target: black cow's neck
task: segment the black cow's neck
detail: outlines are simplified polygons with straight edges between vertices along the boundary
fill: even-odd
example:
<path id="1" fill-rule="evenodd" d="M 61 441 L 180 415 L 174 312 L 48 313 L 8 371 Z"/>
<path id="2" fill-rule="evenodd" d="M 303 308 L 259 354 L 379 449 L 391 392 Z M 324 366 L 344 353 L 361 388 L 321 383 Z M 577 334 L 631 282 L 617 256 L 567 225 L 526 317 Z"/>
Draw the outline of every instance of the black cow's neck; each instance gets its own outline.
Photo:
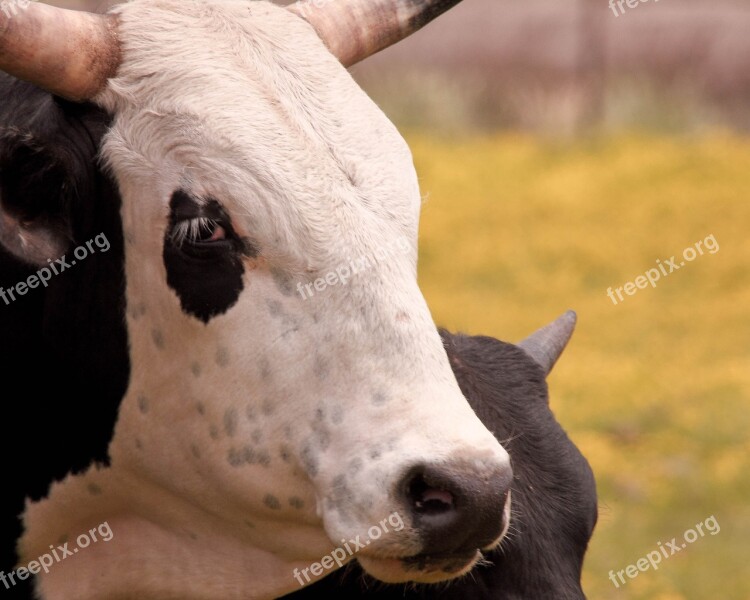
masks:
<path id="1" fill-rule="evenodd" d="M 89 466 L 93 462 L 106 462 L 117 413 L 130 374 L 124 314 L 124 252 L 119 197 L 114 182 L 98 167 L 98 147 L 111 119 L 92 105 L 75 105 L 55 98 L 32 86 L 0 74 L 0 190 L 7 181 L 35 181 L 34 210 L 47 210 L 70 226 L 70 251 L 103 233 L 111 246 L 107 252 L 99 250 L 49 281 L 48 288 L 39 287 L 7 304 L 0 298 L 0 367 L 5 381 L 15 382 L 0 390 L 3 407 L 0 431 L 5 477 L 4 493 L 6 505 L 0 516 L 0 570 L 12 568 L 15 541 L 20 533 L 19 515 L 27 498 L 37 499 L 46 495 L 52 482 Z M 41 267 L 26 265 L 0 248 L 0 286 L 7 290 L 35 273 Z M 49 161 L 64 171 L 65 187 L 53 176 L 47 181 L 36 166 L 39 160 Z M 22 161 L 24 140 L 33 141 L 33 151 Z M 4 201 L 16 202 L 21 194 Z"/>

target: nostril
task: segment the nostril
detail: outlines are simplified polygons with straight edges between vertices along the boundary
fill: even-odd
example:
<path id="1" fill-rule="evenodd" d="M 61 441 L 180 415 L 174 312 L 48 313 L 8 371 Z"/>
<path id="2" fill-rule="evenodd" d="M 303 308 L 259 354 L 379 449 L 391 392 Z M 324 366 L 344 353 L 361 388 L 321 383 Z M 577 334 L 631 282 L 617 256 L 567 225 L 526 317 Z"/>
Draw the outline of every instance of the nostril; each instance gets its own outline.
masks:
<path id="1" fill-rule="evenodd" d="M 405 473 L 398 488 L 401 500 L 411 515 L 413 528 L 419 532 L 422 542 L 422 555 L 456 555 L 491 546 L 500 537 L 505 526 L 504 512 L 508 493 L 512 479 L 512 472 L 509 466 L 503 465 L 478 468 L 476 461 L 455 461 L 450 463 L 433 464 L 425 463 L 415 465 Z"/>
<path id="2" fill-rule="evenodd" d="M 446 513 L 455 509 L 455 499 L 454 494 L 447 490 L 432 486 L 427 482 L 422 474 L 416 474 L 408 485 L 408 496 L 411 501 L 413 510 L 418 514 L 429 515 L 437 515 Z"/>

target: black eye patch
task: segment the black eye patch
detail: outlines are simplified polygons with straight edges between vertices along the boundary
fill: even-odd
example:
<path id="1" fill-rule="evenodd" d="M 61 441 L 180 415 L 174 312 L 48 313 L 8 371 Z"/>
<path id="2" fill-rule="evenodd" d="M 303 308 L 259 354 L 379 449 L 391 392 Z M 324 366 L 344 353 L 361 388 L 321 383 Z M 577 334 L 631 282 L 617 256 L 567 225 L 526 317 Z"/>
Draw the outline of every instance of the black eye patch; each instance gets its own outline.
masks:
<path id="1" fill-rule="evenodd" d="M 164 242 L 163 258 L 167 273 L 167 283 L 175 292 L 180 300 L 183 311 L 207 323 L 214 317 L 226 312 L 236 303 L 243 288 L 243 256 L 257 257 L 257 249 L 248 241 L 239 237 L 232 227 L 229 217 L 219 202 L 213 199 L 199 200 L 182 190 L 176 190 L 170 201 L 170 218 Z"/>

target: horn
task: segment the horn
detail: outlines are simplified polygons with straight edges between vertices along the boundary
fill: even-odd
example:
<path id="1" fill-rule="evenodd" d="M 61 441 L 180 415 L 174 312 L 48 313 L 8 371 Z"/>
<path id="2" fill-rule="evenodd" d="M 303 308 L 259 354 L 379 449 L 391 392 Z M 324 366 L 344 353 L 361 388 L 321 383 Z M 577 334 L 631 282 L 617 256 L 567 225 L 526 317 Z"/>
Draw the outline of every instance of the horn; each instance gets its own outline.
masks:
<path id="1" fill-rule="evenodd" d="M 571 338 L 578 317 L 574 311 L 569 310 L 555 321 L 537 331 L 517 344 L 521 348 L 544 370 L 545 375 L 549 374 Z"/>
<path id="2" fill-rule="evenodd" d="M 93 98 L 103 87 L 109 77 L 114 76 L 120 61 L 120 53 L 116 33 L 116 17 L 61 9 L 36 2 L 9 2 L 0 11 L 0 69 L 20 79 L 26 80 L 48 91 L 71 100 L 80 101 Z"/>
<path id="3" fill-rule="evenodd" d="M 460 2 L 460 0 L 300 0 L 287 8 L 310 23 L 330 50 L 344 66 L 349 67 L 366 58 L 409 36 Z"/>

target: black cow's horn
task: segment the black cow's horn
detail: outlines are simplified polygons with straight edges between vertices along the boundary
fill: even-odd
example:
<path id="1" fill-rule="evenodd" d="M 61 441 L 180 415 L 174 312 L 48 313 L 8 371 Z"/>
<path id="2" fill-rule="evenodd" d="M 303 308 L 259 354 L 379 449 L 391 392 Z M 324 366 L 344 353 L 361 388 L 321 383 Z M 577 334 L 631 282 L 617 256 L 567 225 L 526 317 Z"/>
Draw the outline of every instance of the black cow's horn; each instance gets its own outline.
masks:
<path id="1" fill-rule="evenodd" d="M 462 0 L 299 0 L 288 8 L 308 21 L 331 51 L 344 66 L 348 67 L 409 36 L 457 4 Z"/>
<path id="2" fill-rule="evenodd" d="M 120 54 L 116 34 L 116 17 L 62 9 L 35 2 L 26 3 L 9 2 L 0 11 L 0 69 L 14 76 L 28 81 L 53 93 L 72 100 L 91 99 L 102 89 L 108 78 L 115 74 L 120 60 Z"/>
<path id="3" fill-rule="evenodd" d="M 521 348 L 543 368 L 545 375 L 550 372 L 569 341 L 576 325 L 577 317 L 575 311 L 569 310 L 555 321 L 537 331 L 517 344 Z"/>

